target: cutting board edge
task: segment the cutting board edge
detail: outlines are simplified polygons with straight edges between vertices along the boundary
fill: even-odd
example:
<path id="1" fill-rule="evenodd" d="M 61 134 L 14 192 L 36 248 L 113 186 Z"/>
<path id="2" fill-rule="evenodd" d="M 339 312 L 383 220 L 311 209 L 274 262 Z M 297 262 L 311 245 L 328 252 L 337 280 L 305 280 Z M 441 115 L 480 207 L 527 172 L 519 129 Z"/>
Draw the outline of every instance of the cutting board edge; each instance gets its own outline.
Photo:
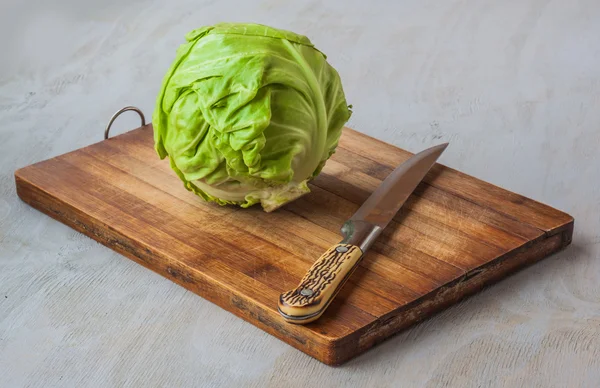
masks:
<path id="1" fill-rule="evenodd" d="M 332 365 L 340 365 L 362 354 L 391 337 L 421 322 L 434 317 L 440 312 L 478 293 L 483 289 L 499 282 L 511 275 L 532 265 L 564 249 L 571 244 L 575 221 L 571 222 L 558 228 L 506 253 L 498 258 L 470 271 L 466 274 L 410 303 L 400 307 L 381 317 L 372 323 L 335 342 L 331 350 L 332 358 L 327 364 Z M 348 349 L 353 349 L 352 353 L 348 353 Z"/>

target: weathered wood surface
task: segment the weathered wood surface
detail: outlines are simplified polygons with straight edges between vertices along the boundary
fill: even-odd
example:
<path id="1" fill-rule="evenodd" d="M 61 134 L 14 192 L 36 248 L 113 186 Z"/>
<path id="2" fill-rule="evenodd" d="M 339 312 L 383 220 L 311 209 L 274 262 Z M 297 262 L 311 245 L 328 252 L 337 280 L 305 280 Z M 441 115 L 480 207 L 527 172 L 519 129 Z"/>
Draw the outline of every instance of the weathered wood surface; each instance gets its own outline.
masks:
<path id="1" fill-rule="evenodd" d="M 339 228 L 380 183 L 392 167 L 407 159 L 412 154 L 347 128 L 343 132 L 338 151 L 311 185 L 313 192 L 267 215 L 258 206 L 247 210 L 206 203 L 184 189 L 166 161 L 159 160 L 153 148 L 152 124 L 125 134 L 18 170 L 15 174 L 18 194 L 25 202 L 215 303 L 295 347 L 327 364 L 341 364 L 395 333 L 520 268 L 544 257 L 570 244 L 574 220 L 565 213 L 437 164 L 373 248 L 320 320 L 303 327 L 284 322 L 277 312 L 279 294 L 295 287 L 315 260 L 340 239 Z"/>

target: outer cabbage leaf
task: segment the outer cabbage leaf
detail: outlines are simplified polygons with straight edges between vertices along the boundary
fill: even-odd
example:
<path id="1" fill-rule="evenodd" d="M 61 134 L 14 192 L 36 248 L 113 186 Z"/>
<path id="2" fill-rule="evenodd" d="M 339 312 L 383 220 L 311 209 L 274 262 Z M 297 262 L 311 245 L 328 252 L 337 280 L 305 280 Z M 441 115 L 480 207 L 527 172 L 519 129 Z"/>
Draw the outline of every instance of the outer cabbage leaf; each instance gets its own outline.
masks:
<path id="1" fill-rule="evenodd" d="M 235 24 L 225 23 L 198 29 L 186 34 L 186 42 L 178 48 L 176 58 L 164 78 L 153 115 L 155 148 L 161 159 L 169 157 L 171 167 L 184 182 L 185 187 L 207 200 L 222 204 L 234 204 L 246 207 L 260 202 L 266 211 L 270 211 L 308 192 L 307 182 L 318 174 L 337 146 L 343 125 L 351 116 L 338 73 L 326 62 L 326 56 L 315 48 L 307 37 L 257 24 Z"/>

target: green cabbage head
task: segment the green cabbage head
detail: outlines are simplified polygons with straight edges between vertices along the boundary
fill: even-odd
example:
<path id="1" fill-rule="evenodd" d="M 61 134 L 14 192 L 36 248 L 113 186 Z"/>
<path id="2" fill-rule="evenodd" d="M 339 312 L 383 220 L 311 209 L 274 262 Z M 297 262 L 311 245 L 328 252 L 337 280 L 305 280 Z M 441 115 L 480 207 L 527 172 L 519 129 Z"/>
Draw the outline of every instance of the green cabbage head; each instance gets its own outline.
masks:
<path id="1" fill-rule="evenodd" d="M 351 107 L 347 105 L 339 75 L 326 61 L 326 56 L 314 47 L 308 38 L 291 32 L 255 24 L 237 24 L 225 23 L 193 30 L 186 35 L 186 42 L 178 48 L 175 60 L 164 78 L 153 115 L 155 148 L 161 159 L 169 157 L 171 167 L 184 182 L 185 187 L 208 201 L 247 207 L 260 202 L 266 211 L 270 211 L 308 192 L 307 182 L 318 174 L 337 146 L 343 126 L 351 115 Z"/>

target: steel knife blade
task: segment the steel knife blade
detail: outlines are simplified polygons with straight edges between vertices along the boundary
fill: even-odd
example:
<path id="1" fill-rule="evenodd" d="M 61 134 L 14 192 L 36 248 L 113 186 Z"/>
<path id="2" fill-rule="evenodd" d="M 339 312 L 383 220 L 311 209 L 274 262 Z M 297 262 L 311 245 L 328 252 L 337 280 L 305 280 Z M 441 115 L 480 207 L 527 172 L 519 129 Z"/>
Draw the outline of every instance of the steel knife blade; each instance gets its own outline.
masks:
<path id="1" fill-rule="evenodd" d="M 296 288 L 281 294 L 278 303 L 278 310 L 282 317 L 290 323 L 303 324 L 314 321 L 322 315 L 359 263 L 363 256 L 413 192 L 449 144 L 445 143 L 424 150 L 408 159 L 393 170 L 359 208 L 350 219 L 345 222 L 341 229 L 343 240 L 326 251 L 311 267 Z"/>

